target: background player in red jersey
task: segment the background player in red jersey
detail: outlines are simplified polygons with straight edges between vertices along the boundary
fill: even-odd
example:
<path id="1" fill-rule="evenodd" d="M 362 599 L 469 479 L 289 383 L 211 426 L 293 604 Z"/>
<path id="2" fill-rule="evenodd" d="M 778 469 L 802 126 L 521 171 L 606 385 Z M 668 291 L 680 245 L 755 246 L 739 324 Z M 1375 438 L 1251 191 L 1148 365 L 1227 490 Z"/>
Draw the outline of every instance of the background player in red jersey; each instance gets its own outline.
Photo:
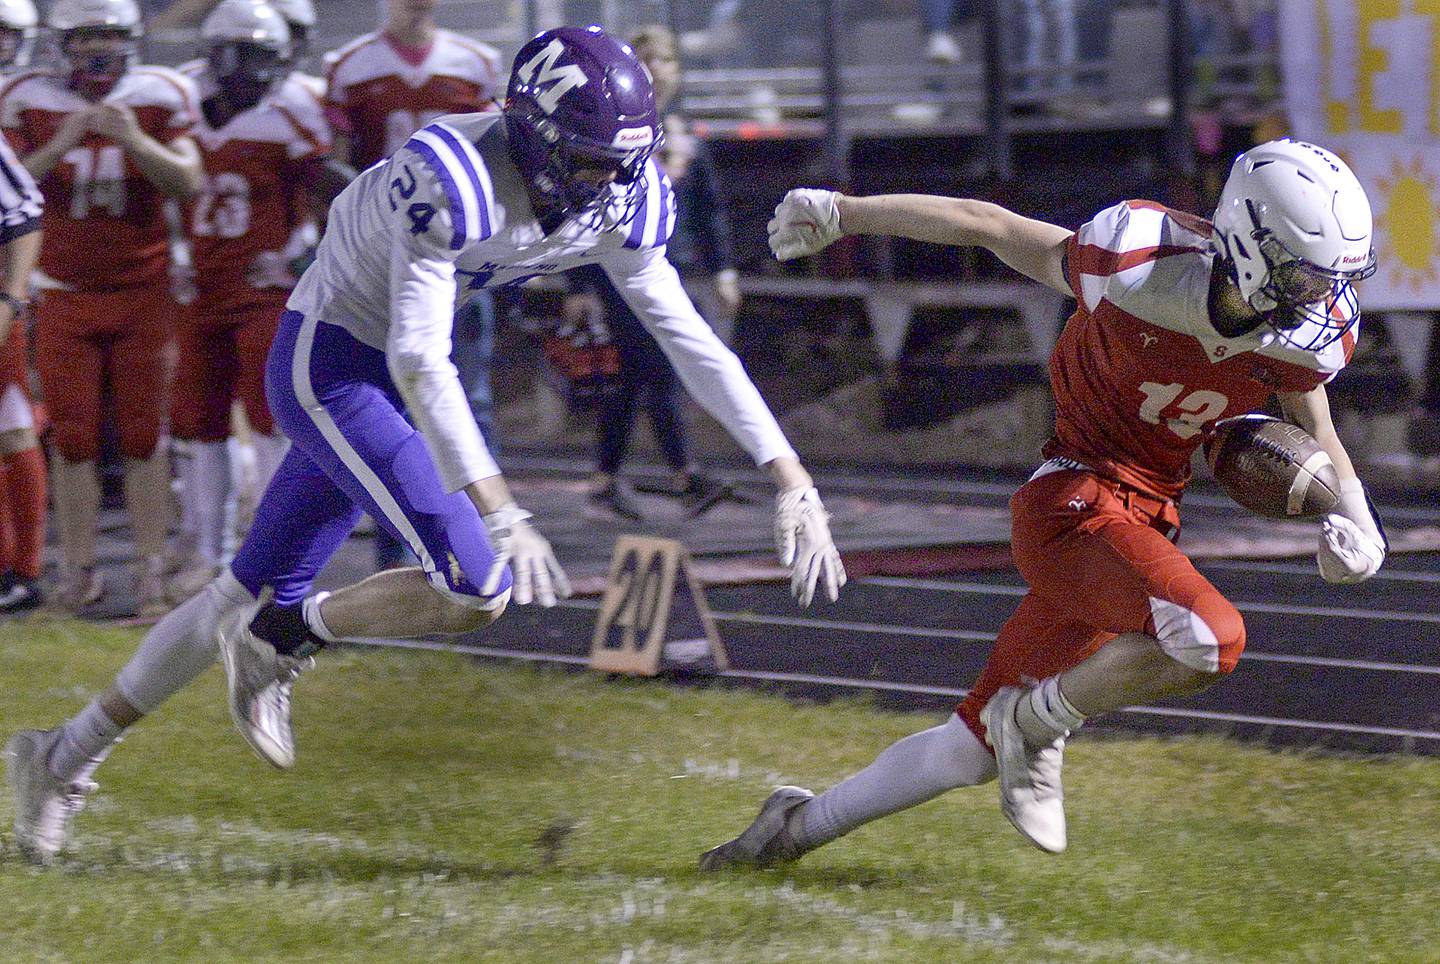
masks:
<path id="1" fill-rule="evenodd" d="M 96 524 L 100 495 L 95 463 L 99 455 L 102 385 L 110 384 L 125 469 L 126 498 L 141 560 L 138 592 L 143 610 L 163 609 L 163 554 L 169 515 L 169 459 L 159 444 L 164 392 L 163 348 L 168 338 L 167 235 L 162 199 L 192 195 L 201 182 L 198 152 L 189 134 L 196 113 L 192 82 L 170 70 L 134 65 L 141 26 L 134 0 L 56 0 L 47 13 L 47 25 L 58 34 L 58 67 L 21 74 L 7 86 L 0 102 L 0 123 L 47 198 L 40 266 L 50 285 L 37 309 L 37 365 L 53 425 L 57 454 L 52 469 L 64 567 L 59 601 L 75 609 L 97 600 L 103 591 L 94 567 Z"/>
<path id="2" fill-rule="evenodd" d="M 1357 179 L 1335 155 L 1309 144 L 1277 140 L 1238 157 L 1212 223 L 1143 200 L 1117 204 L 1074 232 L 981 201 L 911 195 L 847 198 L 828 191 L 792 190 L 770 224 L 770 247 L 781 260 L 814 253 L 844 234 L 892 234 L 935 243 L 986 247 L 1016 271 L 1078 299 L 1049 364 L 1057 415 L 1045 462 L 1012 499 L 1012 553 L 1030 589 L 1004 627 L 979 679 L 947 724 L 905 738 L 884 751 L 870 767 L 818 796 L 796 786 L 776 789 L 746 832 L 702 856 L 701 869 L 772 864 L 799 856 L 875 818 L 919 804 L 955 787 L 1000 780 L 1002 810 L 1027 840 L 1052 853 L 1067 847 L 1060 773 L 1065 738 L 1089 716 L 1207 688 L 1233 670 L 1246 640 L 1241 616 L 1176 547 L 1179 502 L 1193 453 L 1216 420 L 1256 409 L 1276 394 L 1288 417 L 1312 434 L 1331 457 L 1342 484 L 1341 503 L 1322 522 L 1317 555 L 1320 574 L 1331 583 L 1357 582 L 1375 574 L 1387 550 L 1379 523 L 1332 424 L 1324 384 L 1350 359 L 1360 314 L 1351 284 L 1374 271 L 1371 208 Z"/>
<path id="3" fill-rule="evenodd" d="M 441 115 L 498 109 L 497 95 L 502 81 L 499 54 L 490 46 L 438 27 L 435 21 L 436 0 L 388 0 L 382 30 L 359 37 L 325 56 L 327 114 L 336 132 L 335 157 L 362 170 L 396 151 L 412 133 Z M 496 450 L 490 368 L 494 342 L 495 300 L 489 292 L 481 291 L 456 313 L 451 360 L 457 368 L 473 417 L 491 449 Z M 406 548 L 381 526 L 376 529 L 376 565 L 383 570 L 413 563 Z"/>
<path id="4" fill-rule="evenodd" d="M 255 449 L 257 485 L 263 490 L 285 452 L 286 440 L 274 427 L 265 397 L 264 367 L 278 319 L 295 281 L 284 251 L 310 198 L 325 207 L 354 174 L 327 164 L 331 135 L 318 100 L 289 72 L 290 30 L 278 10 L 258 0 L 223 0 L 206 19 L 201 32 L 209 47 L 207 58 L 181 68 L 199 85 L 201 116 L 195 130 L 205 175 L 204 187 L 188 211 L 188 229 L 193 245 L 196 299 L 177 325 L 179 361 L 172 390 L 172 428 L 176 438 L 192 443 L 184 481 L 186 507 L 195 529 L 195 555 L 171 586 L 171 596 L 188 596 L 214 577 L 224 553 L 231 472 L 228 445 L 232 401 L 241 399 Z"/>

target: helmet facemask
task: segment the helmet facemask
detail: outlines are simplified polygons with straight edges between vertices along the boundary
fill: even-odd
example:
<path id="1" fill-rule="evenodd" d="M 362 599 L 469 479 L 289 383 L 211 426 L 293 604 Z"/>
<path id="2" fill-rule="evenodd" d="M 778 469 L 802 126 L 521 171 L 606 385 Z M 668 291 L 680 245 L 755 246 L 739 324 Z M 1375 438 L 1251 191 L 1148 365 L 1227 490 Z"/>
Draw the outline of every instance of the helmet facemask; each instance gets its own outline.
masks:
<path id="1" fill-rule="evenodd" d="M 62 32 L 58 45 L 62 64 L 68 71 L 68 87 L 86 99 L 97 100 L 107 95 L 136 61 L 138 44 L 133 32 L 127 28 L 105 27 L 79 27 Z M 90 49 L 77 50 L 79 45 Z"/>
<path id="2" fill-rule="evenodd" d="M 636 217 L 644 200 L 644 167 L 664 137 L 658 129 L 644 146 L 626 149 L 602 145 L 564 132 L 536 105 L 523 98 L 507 103 L 505 112 L 511 136 L 518 140 L 518 156 L 528 161 L 529 175 L 553 216 L 582 218 L 586 227 L 597 229 L 612 228 L 628 224 Z M 607 182 L 576 176 L 582 171 L 614 172 L 613 181 Z"/>
<path id="3" fill-rule="evenodd" d="M 1319 351 L 1336 341 L 1353 328 L 1360 316 L 1359 303 L 1353 284 L 1372 276 L 1377 268 L 1373 248 L 1364 264 L 1357 268 L 1337 269 L 1315 264 L 1293 251 L 1271 230 L 1262 226 L 1253 204 L 1247 201 L 1246 205 L 1254 228 L 1250 236 L 1266 266 L 1266 278 L 1248 301 L 1280 339 L 1291 347 L 1303 351 Z"/>
<path id="4" fill-rule="evenodd" d="M 288 50 L 277 50 L 272 47 L 243 41 L 233 41 L 212 45 L 208 59 L 209 73 L 231 108 L 237 113 L 253 108 L 285 77 L 289 69 Z"/>
<path id="5" fill-rule="evenodd" d="M 0 26 L 0 69 L 27 67 L 31 62 L 35 40 L 35 32 L 33 28 L 28 29 Z"/>

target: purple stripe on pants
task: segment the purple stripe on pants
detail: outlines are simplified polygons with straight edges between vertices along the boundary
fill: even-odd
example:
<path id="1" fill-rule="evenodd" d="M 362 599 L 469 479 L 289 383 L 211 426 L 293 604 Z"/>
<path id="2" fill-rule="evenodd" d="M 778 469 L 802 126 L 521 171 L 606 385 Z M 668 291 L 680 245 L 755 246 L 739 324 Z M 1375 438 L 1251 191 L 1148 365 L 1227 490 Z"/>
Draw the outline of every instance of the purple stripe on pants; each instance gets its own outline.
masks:
<path id="1" fill-rule="evenodd" d="M 313 579 L 365 511 L 417 554 L 434 588 L 456 594 L 477 608 L 490 608 L 493 601 L 478 590 L 495 557 L 478 510 L 463 492 L 446 493 L 422 436 L 405 419 L 382 352 L 361 343 L 342 328 L 322 322 L 309 322 L 296 311 L 284 311 L 267 363 L 267 398 L 276 423 L 294 443 L 260 501 L 252 528 L 231 566 L 238 580 L 256 596 L 265 585 L 273 586 L 277 604 L 293 604 L 308 594 Z M 497 593 L 504 594 L 512 583 L 507 569 Z"/>

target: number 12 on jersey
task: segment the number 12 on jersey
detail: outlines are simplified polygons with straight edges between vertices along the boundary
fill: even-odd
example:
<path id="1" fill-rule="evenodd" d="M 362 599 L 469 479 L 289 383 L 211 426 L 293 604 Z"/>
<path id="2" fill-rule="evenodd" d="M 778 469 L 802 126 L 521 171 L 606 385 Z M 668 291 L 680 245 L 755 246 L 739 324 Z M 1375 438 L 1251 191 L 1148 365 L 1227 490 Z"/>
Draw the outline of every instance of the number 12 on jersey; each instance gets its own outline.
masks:
<path id="1" fill-rule="evenodd" d="M 1181 439 L 1189 439 L 1200 433 L 1207 423 L 1220 417 L 1228 405 L 1228 397 L 1219 393 L 1203 389 L 1192 391 L 1180 398 L 1186 387 L 1178 383 L 1163 384 L 1145 381 L 1138 388 L 1145 397 L 1139 409 L 1140 418 L 1148 424 L 1164 424 Z M 1173 404 L 1179 409 L 1167 417 L 1164 411 Z"/>

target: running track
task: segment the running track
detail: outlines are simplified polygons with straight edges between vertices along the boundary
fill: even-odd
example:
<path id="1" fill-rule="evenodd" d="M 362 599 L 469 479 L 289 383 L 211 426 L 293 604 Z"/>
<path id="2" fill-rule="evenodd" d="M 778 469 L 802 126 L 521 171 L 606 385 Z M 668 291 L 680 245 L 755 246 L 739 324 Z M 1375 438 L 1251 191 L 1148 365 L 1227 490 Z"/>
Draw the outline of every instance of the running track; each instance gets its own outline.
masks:
<path id="1" fill-rule="evenodd" d="M 1238 668 L 1229 680 L 1196 698 L 1115 713 L 1101 727 L 1159 732 L 1208 731 L 1273 742 L 1354 750 L 1440 753 L 1440 556 L 1436 554 L 1396 554 L 1377 577 L 1358 587 L 1331 587 L 1319 580 L 1312 561 L 1213 560 L 1199 566 L 1246 617 L 1249 643 Z M 799 610 L 780 583 L 709 587 L 706 592 L 731 660 L 724 683 L 772 687 L 793 695 L 816 698 L 869 693 L 888 706 L 944 711 L 978 673 L 997 631 L 1025 589 L 1017 573 L 999 570 L 945 578 L 870 577 L 851 581 L 838 603 Z M 482 636 L 458 643 L 416 642 L 397 645 L 462 650 L 486 657 L 584 666 L 598 600 L 573 599 L 550 611 L 517 606 Z M 887 492 L 988 505 L 1007 500 L 1014 482 L 831 477 L 821 480 L 826 491 L 849 489 L 871 495 Z M 1440 509 L 1413 503 L 1384 508 L 1387 520 L 1440 524 Z M 1186 496 L 1186 514 L 1233 511 L 1218 492 L 1201 490 Z M 552 463 L 531 467 L 554 471 L 564 466 Z"/>

